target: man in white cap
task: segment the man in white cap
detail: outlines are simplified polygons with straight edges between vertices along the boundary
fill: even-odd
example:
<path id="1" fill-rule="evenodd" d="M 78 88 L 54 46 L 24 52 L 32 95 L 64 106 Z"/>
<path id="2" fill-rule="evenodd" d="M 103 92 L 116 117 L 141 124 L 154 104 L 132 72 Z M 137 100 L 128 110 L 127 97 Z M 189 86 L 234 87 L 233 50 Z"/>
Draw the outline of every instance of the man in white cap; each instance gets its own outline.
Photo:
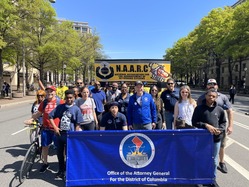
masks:
<path id="1" fill-rule="evenodd" d="M 227 168 L 224 159 L 225 149 L 224 151 L 226 144 L 226 134 L 230 135 L 232 133 L 233 129 L 233 115 L 232 106 L 227 96 L 219 92 L 216 93 L 218 93 L 218 95 L 216 101 L 217 105 L 221 107 L 225 110 L 226 110 L 228 119 L 228 125 L 225 132 L 224 133 L 223 139 L 221 141 L 221 145 L 219 154 L 220 160 L 218 169 L 222 172 L 225 173 L 227 173 Z M 215 89 L 216 91 L 218 90 L 218 88 L 217 81 L 214 79 L 209 79 L 207 82 L 207 86 L 205 87 L 209 90 L 210 89 Z M 197 105 L 199 105 L 203 104 L 203 100 L 205 99 L 205 94 L 204 94 L 200 96 L 197 101 Z"/>

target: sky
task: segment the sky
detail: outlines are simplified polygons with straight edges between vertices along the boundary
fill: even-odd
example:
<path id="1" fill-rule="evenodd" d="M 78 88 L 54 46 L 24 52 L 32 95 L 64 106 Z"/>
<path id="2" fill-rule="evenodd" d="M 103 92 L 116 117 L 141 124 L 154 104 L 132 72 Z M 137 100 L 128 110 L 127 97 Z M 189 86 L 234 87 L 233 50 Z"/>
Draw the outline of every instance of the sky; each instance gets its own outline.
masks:
<path id="1" fill-rule="evenodd" d="M 210 11 L 215 8 L 223 8 L 226 6 L 230 6 L 237 2 L 237 0 L 56 0 L 56 3 L 52 4 L 56 11 L 57 17 L 73 21 L 88 22 L 89 26 L 94 30 L 100 38 L 100 42 L 103 47 L 103 51 L 106 56 L 111 59 L 162 59 L 167 48 L 172 48 L 174 44 L 181 38 L 186 37 L 200 22 L 203 17 L 207 16 Z"/>

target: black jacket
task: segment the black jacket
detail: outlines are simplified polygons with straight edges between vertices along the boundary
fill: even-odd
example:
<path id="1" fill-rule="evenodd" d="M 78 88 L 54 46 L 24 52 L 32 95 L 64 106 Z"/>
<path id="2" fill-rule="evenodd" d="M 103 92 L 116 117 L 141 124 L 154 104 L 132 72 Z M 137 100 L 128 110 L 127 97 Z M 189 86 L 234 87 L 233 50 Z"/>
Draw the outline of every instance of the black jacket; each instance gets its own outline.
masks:
<path id="1" fill-rule="evenodd" d="M 225 133 L 226 123 L 226 119 L 224 111 L 221 107 L 216 105 L 216 101 L 214 105 L 215 106 L 210 107 L 206 105 L 206 100 L 204 100 L 202 105 L 198 105 L 195 109 L 192 118 L 192 125 L 198 128 L 201 128 L 206 129 L 205 124 L 206 123 L 207 123 L 217 128 L 219 128 L 221 129 L 223 133 L 222 133 L 218 135 L 214 135 L 214 142 L 219 142 L 222 138 L 224 133 Z"/>

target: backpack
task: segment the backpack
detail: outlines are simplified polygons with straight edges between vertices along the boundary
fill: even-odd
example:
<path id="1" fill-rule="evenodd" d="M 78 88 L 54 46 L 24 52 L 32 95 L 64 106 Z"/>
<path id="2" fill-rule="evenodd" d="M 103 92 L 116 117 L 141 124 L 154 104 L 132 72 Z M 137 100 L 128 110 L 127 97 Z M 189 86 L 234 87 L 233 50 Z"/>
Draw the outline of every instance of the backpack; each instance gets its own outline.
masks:
<path id="1" fill-rule="evenodd" d="M 56 96 L 56 106 L 60 105 L 61 98 L 60 100 L 60 98 Z M 43 112 L 45 108 L 47 105 L 48 101 L 49 100 L 45 99 L 43 105 Z"/>

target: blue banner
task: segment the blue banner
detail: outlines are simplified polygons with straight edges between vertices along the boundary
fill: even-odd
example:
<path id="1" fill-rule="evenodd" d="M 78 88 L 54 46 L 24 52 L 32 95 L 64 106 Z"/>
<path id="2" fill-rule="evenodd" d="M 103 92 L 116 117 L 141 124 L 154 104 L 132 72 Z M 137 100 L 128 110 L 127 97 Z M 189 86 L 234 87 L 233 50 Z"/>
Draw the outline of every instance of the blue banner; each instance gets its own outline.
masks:
<path id="1" fill-rule="evenodd" d="M 174 130 L 132 131 L 90 131 L 72 132 L 68 133 L 67 156 L 66 185 L 71 186 L 97 185 L 106 184 L 197 184 L 210 184 L 214 179 L 214 161 L 212 157 L 213 153 L 213 137 L 207 130 L 194 130 Z"/>

